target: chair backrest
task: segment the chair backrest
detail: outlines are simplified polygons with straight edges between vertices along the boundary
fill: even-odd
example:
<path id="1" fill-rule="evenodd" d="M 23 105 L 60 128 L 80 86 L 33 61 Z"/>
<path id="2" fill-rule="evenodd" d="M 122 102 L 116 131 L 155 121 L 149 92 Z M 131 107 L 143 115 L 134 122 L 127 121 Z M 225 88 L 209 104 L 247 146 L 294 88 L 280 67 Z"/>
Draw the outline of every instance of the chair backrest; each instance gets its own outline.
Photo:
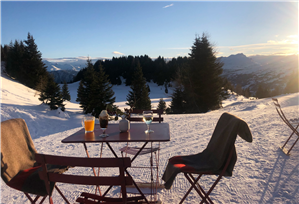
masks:
<path id="1" fill-rule="evenodd" d="M 1 122 L 1 176 L 3 180 L 7 183 L 20 171 L 33 167 L 35 163 L 35 153 L 37 152 L 35 148 L 27 126 L 25 120 L 19 118 L 16 119 L 12 119 L 5 121 Z"/>
<path id="2" fill-rule="evenodd" d="M 234 166 L 236 162 L 237 158 L 236 152 L 234 144 L 238 134 L 242 138 L 248 142 L 252 142 L 252 135 L 250 130 L 246 122 L 240 118 L 228 113 L 223 113 L 218 121 L 212 136 L 209 142 L 207 147 L 204 151 L 207 156 L 207 160 L 213 162 L 215 166 L 214 167 L 220 171 L 221 171 L 224 165 L 227 160 L 232 149 L 233 149 L 233 153 L 232 158 L 228 167 L 225 174 L 231 176 Z"/>
<path id="3" fill-rule="evenodd" d="M 277 112 L 280 117 L 286 124 L 287 125 L 292 129 L 294 130 L 294 128 L 291 124 L 290 122 L 286 117 L 282 110 L 280 105 L 278 101 L 278 99 L 274 98 L 272 98 L 272 100 L 275 106 Z"/>
<path id="4" fill-rule="evenodd" d="M 125 110 L 128 115 L 129 115 L 128 120 L 130 121 L 139 122 L 143 122 L 143 120 L 142 116 L 139 115 L 142 115 L 143 111 L 147 111 L 146 110 L 132 109 L 134 110 L 130 109 L 127 109 Z M 158 117 L 154 117 L 153 120 L 153 122 L 159 122 L 159 123 L 163 122 L 163 117 L 161 115 L 163 114 L 163 110 L 161 109 L 154 109 L 156 110 L 151 110 L 154 114 L 158 115 Z"/>
<path id="5" fill-rule="evenodd" d="M 57 156 L 41 154 L 35 154 L 36 162 L 42 165 L 43 171 L 39 171 L 40 178 L 45 181 L 46 187 L 49 188 L 49 182 L 57 182 L 74 184 L 89 185 L 98 185 L 113 186 L 111 185 L 121 186 L 121 191 L 124 197 L 126 194 L 126 190 L 125 185 L 133 185 L 132 178 L 125 174 L 125 169 L 131 166 L 131 162 L 130 158 L 126 157 L 120 158 L 91 158 L 75 157 Z M 119 175 L 117 176 L 114 175 L 110 176 L 92 176 L 78 175 L 62 174 L 55 172 L 48 172 L 46 166 L 47 164 L 58 165 L 62 165 L 76 167 L 98 167 L 119 168 Z"/>

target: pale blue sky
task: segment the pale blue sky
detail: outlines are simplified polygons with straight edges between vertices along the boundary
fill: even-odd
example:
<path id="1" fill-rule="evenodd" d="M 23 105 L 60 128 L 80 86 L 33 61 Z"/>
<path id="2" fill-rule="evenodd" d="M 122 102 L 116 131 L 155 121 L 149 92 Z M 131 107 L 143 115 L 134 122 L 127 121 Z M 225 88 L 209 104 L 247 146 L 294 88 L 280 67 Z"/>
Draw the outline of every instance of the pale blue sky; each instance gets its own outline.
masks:
<path id="1" fill-rule="evenodd" d="M 152 2 L 132 1 L 128 2 L 124 1 L 113 2 L 95 1 L 86 2 L 74 1 L 67 1 L 63 2 L 57 1 L 17 1 L 1 1 L 1 45 L 7 44 L 15 40 L 25 40 L 29 31 L 35 39 L 43 58 L 56 58 L 86 56 L 93 58 L 100 57 L 118 57 L 122 55 L 147 55 L 154 58 L 159 56 L 170 57 L 187 56 L 194 41 L 196 35 L 201 36 L 203 32 L 208 33 L 210 42 L 214 44 L 219 56 L 228 56 L 232 54 L 243 53 L 248 56 L 259 54 L 263 55 L 276 54 L 293 54 L 298 53 L 298 2 L 216 2 L 191 1 L 187 2 L 179 1 L 156 1 Z"/>

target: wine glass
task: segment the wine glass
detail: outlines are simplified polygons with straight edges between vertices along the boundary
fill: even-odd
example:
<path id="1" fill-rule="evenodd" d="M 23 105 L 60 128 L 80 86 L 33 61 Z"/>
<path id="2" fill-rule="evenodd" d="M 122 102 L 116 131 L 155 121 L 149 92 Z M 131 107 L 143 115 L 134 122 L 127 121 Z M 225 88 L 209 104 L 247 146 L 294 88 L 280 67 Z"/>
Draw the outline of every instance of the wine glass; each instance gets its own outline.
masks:
<path id="1" fill-rule="evenodd" d="M 147 131 L 146 129 L 145 133 L 151 133 L 155 131 L 151 130 L 150 130 L 149 126 L 151 123 L 153 119 L 153 111 L 143 111 L 143 120 L 147 125 Z"/>
<path id="2" fill-rule="evenodd" d="M 103 134 L 100 135 L 100 137 L 108 137 L 109 135 L 105 133 L 106 130 L 108 126 L 108 121 L 109 117 L 108 119 L 108 114 L 104 111 L 102 111 L 100 115 L 99 118 L 100 126 L 103 131 Z M 104 113 L 103 115 L 102 112 Z"/>

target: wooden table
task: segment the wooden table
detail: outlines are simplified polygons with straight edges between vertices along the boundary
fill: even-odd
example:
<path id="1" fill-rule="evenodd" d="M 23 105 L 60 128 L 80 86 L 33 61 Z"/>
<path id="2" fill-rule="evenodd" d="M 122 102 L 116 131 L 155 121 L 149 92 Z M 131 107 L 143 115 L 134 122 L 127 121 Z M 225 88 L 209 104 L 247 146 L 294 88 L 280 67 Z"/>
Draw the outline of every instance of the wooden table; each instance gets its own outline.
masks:
<path id="1" fill-rule="evenodd" d="M 106 143 L 114 155 L 115 157 L 119 157 L 117 155 L 109 143 L 116 142 L 144 142 L 143 149 L 148 142 L 165 142 L 170 141 L 169 123 L 152 123 L 149 128 L 155 132 L 148 134 L 144 133 L 147 128 L 146 123 L 130 123 L 130 130 L 127 132 L 119 132 L 119 124 L 109 124 L 105 132 L 110 135 L 105 138 L 99 136 L 103 132 L 101 129 L 99 124 L 96 124 L 94 132 L 86 134 L 83 128 L 77 132 L 62 140 L 62 143 L 82 143 L 87 151 L 86 143 Z M 133 161 L 136 157 L 131 160 Z"/>
<path id="2" fill-rule="evenodd" d="M 115 157 L 119 157 L 118 156 L 110 144 L 114 142 L 125 142 L 129 143 L 136 142 L 143 142 L 144 144 L 137 153 L 132 159 L 132 163 L 139 154 L 145 147 L 148 143 L 159 142 L 166 142 L 170 141 L 170 137 L 169 124 L 167 123 L 152 123 L 149 128 L 155 132 L 148 134 L 144 132 L 147 128 L 146 123 L 131 123 L 129 132 L 119 132 L 119 124 L 109 124 L 105 132 L 110 136 L 103 138 L 99 136 L 103 132 L 101 129 L 99 124 L 96 124 L 94 132 L 85 134 L 85 130 L 83 128 L 77 132 L 62 140 L 62 143 L 82 143 L 84 146 L 87 155 L 89 158 L 89 154 L 87 148 L 86 143 L 106 143 L 109 148 Z M 95 176 L 96 174 L 94 169 Z"/>

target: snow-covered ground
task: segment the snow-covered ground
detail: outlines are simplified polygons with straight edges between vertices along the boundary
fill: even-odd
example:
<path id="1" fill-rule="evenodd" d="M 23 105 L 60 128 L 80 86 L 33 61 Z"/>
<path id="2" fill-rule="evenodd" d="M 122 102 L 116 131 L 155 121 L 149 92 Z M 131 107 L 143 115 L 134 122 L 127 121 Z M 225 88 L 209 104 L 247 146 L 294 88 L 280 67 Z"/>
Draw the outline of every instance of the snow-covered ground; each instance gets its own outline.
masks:
<path id="1" fill-rule="evenodd" d="M 248 143 L 238 137 L 235 144 L 238 155 L 238 159 L 234 169 L 232 177 L 223 178 L 213 191 L 211 195 L 212 200 L 217 203 L 299 203 L 299 143 L 294 147 L 290 156 L 286 156 L 279 148 L 292 132 L 280 119 L 270 98 L 255 100 L 249 100 L 241 96 L 233 96 L 223 102 L 224 108 L 203 114 L 168 115 L 164 115 L 164 122 L 170 125 L 171 142 L 161 143 L 159 178 L 161 178 L 169 158 L 175 155 L 185 155 L 197 153 L 203 151 L 207 145 L 220 115 L 224 112 L 229 112 L 244 119 L 248 123 L 253 135 L 253 143 Z M 80 144 L 62 144 L 61 140 L 81 129 L 81 119 L 83 115 L 79 105 L 75 103 L 78 83 L 70 84 L 69 88 L 72 99 L 66 106 L 66 114 L 60 114 L 56 111 L 50 111 L 48 107 L 41 104 L 35 91 L 3 76 L 1 76 L 1 122 L 13 118 L 23 118 L 26 122 L 38 152 L 57 155 L 79 156 L 85 157 L 84 147 Z M 189 187 L 189 182 L 179 173 L 171 190 L 160 190 L 158 194 L 161 201 L 166 204 L 178 203 Z M 288 118 L 299 118 L 299 105 L 298 101 L 299 93 L 276 96 Z M 10 188 L 1 180 L 1 203 L 29 203 L 25 195 Z M 93 187 L 85 186 L 75 186 L 67 184 L 57 184 L 69 199 L 74 202 L 81 191 L 94 192 Z M 150 84 L 151 93 L 150 97 L 155 108 L 160 98 L 164 98 L 169 105 L 170 96 L 165 94 L 163 88 Z M 124 108 L 129 87 L 121 86 L 114 87 L 117 104 L 120 108 Z M 149 177 L 149 172 L 144 169 L 133 169 L 132 174 L 137 181 L 146 181 Z M 196 192 L 191 192 L 184 203 L 198 203 L 200 199 Z M 100 144 L 91 144 L 87 146 L 92 156 L 99 156 L 99 150 Z M 210 186 L 215 176 L 202 178 L 202 186 L 206 189 Z M 142 165 L 147 164 L 149 159 L 144 155 L 134 161 Z M 53 198 L 55 203 L 65 203 L 55 190 Z M 103 157 L 113 157 L 108 147 L 104 145 Z M 112 144 L 115 150 L 121 148 L 124 144 Z M 77 173 L 75 169 L 71 169 L 68 173 Z M 92 173 L 90 169 L 86 169 L 87 173 Z M 111 193 L 117 195 L 117 189 Z"/>

